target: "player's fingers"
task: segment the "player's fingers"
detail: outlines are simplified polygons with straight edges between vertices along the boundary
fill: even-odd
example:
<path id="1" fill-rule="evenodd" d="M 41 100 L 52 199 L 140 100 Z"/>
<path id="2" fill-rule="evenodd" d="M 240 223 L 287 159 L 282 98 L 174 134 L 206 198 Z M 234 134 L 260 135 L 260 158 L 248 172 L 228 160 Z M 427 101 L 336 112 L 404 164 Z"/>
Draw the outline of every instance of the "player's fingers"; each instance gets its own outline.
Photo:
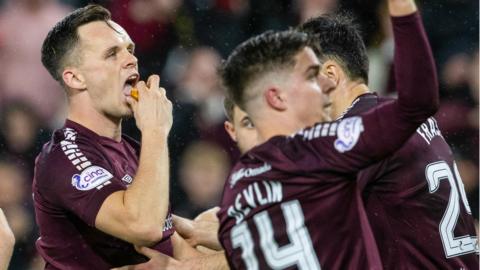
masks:
<path id="1" fill-rule="evenodd" d="M 126 100 L 128 104 L 132 109 L 136 107 L 138 102 L 137 101 L 136 99 L 130 96 L 128 96 L 127 95 Z"/>
<path id="2" fill-rule="evenodd" d="M 188 245 L 192 247 L 196 247 L 198 243 L 197 242 L 197 241 L 191 238 L 189 239 L 185 239 L 185 240 L 188 244 Z"/>
<path id="3" fill-rule="evenodd" d="M 165 88 L 161 87 L 160 86 L 159 91 L 161 95 L 162 96 L 166 98 L 166 92 Z"/>
<path id="4" fill-rule="evenodd" d="M 147 86 L 149 89 L 158 88 L 159 88 L 160 78 L 158 75 L 154 74 L 150 76 L 149 77 L 147 81 Z"/>
<path id="5" fill-rule="evenodd" d="M 193 222 L 193 221 L 173 214 L 172 219 L 174 224 L 177 232 L 183 237 L 186 238 L 190 238 L 193 234 L 194 227 Z"/>
<path id="6" fill-rule="evenodd" d="M 197 221 L 211 221 L 218 222 L 217 213 L 220 209 L 220 207 L 216 207 L 218 206 L 211 208 L 199 214 L 194 220 Z"/>
<path id="7" fill-rule="evenodd" d="M 151 249 L 147 247 L 141 246 L 143 247 L 135 246 L 135 248 L 138 253 L 142 254 L 147 257 L 151 259 L 158 256 L 162 256 L 163 255 L 159 252 L 153 249 Z"/>
<path id="8" fill-rule="evenodd" d="M 148 89 L 144 81 L 139 81 L 135 86 L 135 87 L 139 92 L 139 96 L 144 92 L 148 90 Z"/>

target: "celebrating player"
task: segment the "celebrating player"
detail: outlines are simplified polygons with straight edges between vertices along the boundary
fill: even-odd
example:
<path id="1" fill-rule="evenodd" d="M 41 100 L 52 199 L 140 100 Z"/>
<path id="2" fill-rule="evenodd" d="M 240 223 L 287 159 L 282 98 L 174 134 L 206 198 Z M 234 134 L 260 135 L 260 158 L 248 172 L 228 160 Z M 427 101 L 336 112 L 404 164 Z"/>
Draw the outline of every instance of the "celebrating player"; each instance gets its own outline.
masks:
<path id="1" fill-rule="evenodd" d="M 405 74 L 397 74 L 399 81 L 406 82 L 399 85 L 399 100 L 384 105 L 360 117 L 349 118 L 339 122 L 318 124 L 292 135 L 296 131 L 323 119 L 323 108 L 318 104 L 326 104 L 321 93 L 332 90 L 331 82 L 319 74 L 320 64 L 309 46 L 307 37 L 299 33 L 290 32 L 266 33 L 248 40 L 235 49 L 222 68 L 222 78 L 230 95 L 238 105 L 248 113 L 258 132 L 258 140 L 263 143 L 247 152 L 236 165 L 226 184 L 219 214 L 220 224 L 219 236 L 232 269 L 245 269 L 284 268 L 295 266 L 301 269 L 380 269 L 381 265 L 376 246 L 363 210 L 363 206 L 354 178 L 358 170 L 387 155 L 397 148 L 414 132 L 415 128 L 434 112 L 438 103 L 438 93 L 433 62 L 426 46 L 418 46 L 423 55 L 418 59 L 418 69 L 432 77 L 421 82 L 422 92 L 415 93 Z"/>
<path id="2" fill-rule="evenodd" d="M 358 181 L 362 188 L 366 185 L 363 195 L 366 210 L 380 253 L 385 269 L 472 269 L 478 267 L 478 244 L 473 220 L 464 189 L 452 152 L 442 136 L 434 117 L 422 124 L 404 146 L 393 155 L 361 172 Z M 300 29 L 315 36 L 322 49 L 322 72 L 336 82 L 335 89 L 329 93 L 333 104 L 332 118 L 355 116 L 390 100 L 381 98 L 368 91 L 368 61 L 365 47 L 357 30 L 348 19 L 340 17 L 318 17 L 303 24 Z M 395 50 L 402 51 L 395 58 L 395 71 L 409 74 L 414 84 L 425 79 L 425 74 L 411 69 L 422 52 L 417 50 L 418 42 L 413 42 L 411 38 L 423 34 L 422 22 L 413 0 L 389 0 L 390 15 L 395 16 L 392 20 L 394 35 L 396 42 Z M 419 86 L 411 85 L 420 90 Z"/>
<path id="3" fill-rule="evenodd" d="M 148 258 L 136 252 L 133 245 L 146 246 L 180 259 L 199 255 L 174 233 L 169 206 L 169 169 L 167 139 L 172 123 L 172 105 L 165 95 L 165 90 L 159 86 L 159 77 L 154 75 L 149 78 L 147 83 L 139 82 L 137 60 L 134 54 L 134 44 L 123 28 L 111 20 L 107 10 L 97 5 L 91 5 L 76 10 L 59 22 L 47 35 L 42 48 L 42 62 L 49 72 L 65 89 L 69 104 L 67 121 L 62 129 L 56 131 L 37 158 L 33 188 L 36 217 L 40 230 L 40 237 L 37 242 L 38 251 L 46 262 L 46 269 L 106 269 L 145 262 Z M 142 134 L 142 146 L 121 133 L 122 117 L 135 116 L 136 123 Z M 133 85 L 139 89 L 138 101 L 129 96 Z"/>

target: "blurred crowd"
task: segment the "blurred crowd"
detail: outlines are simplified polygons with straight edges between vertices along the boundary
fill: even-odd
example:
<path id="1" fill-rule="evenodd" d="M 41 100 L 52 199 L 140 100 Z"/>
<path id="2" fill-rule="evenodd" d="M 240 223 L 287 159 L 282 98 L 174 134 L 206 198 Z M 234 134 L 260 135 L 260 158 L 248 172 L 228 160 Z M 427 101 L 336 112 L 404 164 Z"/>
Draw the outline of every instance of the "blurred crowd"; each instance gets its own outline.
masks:
<path id="1" fill-rule="evenodd" d="M 223 128 L 224 117 L 222 92 L 215 69 L 235 46 L 249 37 L 269 29 L 281 30 L 298 24 L 311 17 L 340 10 L 349 10 L 356 17 L 368 48 L 370 59 L 370 88 L 383 95 L 395 95 L 395 83 L 392 77 L 393 41 L 385 1 L 337 0 L 109 0 L 100 1 L 70 0 L 0 0 L 0 62 L 3 66 L 0 71 L 0 207 L 4 209 L 17 240 L 10 269 L 43 269 L 35 251 L 36 229 L 32 205 L 31 186 L 35 157 L 54 129 L 59 128 L 64 123 L 66 98 L 63 91 L 42 66 L 40 60 L 40 48 L 44 38 L 51 27 L 71 10 L 92 2 L 102 4 L 112 12 L 113 18 L 127 30 L 135 43 L 142 79 L 153 73 L 161 74 L 161 84 L 174 104 L 174 124 L 169 138 L 172 173 L 171 184 L 171 200 L 174 213 L 190 218 L 218 203 L 223 189 L 223 184 L 231 165 L 238 158 L 239 153 Z M 436 116 L 444 136 L 453 149 L 474 215 L 478 220 L 479 158 L 479 69 L 478 39 L 479 27 L 478 0 L 417 0 L 419 5 L 437 64 L 441 89 L 441 107 Z M 138 140 L 140 135 L 133 120 L 127 120 L 123 126 L 126 133 Z"/>

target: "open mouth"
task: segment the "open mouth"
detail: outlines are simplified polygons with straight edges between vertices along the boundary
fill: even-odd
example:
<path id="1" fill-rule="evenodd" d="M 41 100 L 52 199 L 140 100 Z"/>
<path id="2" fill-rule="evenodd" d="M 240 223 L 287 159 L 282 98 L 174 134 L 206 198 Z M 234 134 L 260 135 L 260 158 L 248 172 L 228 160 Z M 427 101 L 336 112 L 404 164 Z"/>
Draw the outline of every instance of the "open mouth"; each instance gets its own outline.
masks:
<path id="1" fill-rule="evenodd" d="M 131 89 L 136 85 L 139 80 L 140 79 L 139 74 L 131 74 L 126 80 L 124 86 L 124 93 L 126 96 L 130 96 Z"/>

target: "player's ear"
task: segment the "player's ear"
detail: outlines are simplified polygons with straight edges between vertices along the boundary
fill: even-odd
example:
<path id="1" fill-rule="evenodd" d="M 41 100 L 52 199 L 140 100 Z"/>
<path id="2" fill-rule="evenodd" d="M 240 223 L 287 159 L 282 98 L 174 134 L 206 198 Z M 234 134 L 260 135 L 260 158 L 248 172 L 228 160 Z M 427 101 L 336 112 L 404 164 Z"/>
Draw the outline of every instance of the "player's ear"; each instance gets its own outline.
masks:
<path id="1" fill-rule="evenodd" d="M 85 80 L 81 73 L 76 68 L 72 67 L 66 67 L 62 73 L 62 78 L 66 86 L 67 86 L 71 89 L 78 90 L 82 90 L 86 89 L 86 85 Z"/>
<path id="2" fill-rule="evenodd" d="M 231 139 L 235 142 L 237 142 L 237 140 L 234 125 L 229 121 L 225 121 L 224 123 L 224 127 L 226 131 L 229 135 Z"/>
<path id="3" fill-rule="evenodd" d="M 326 76 L 335 84 L 335 88 L 338 85 L 344 73 L 339 64 L 335 61 L 331 60 L 328 60 L 322 64 L 321 73 Z"/>
<path id="4" fill-rule="evenodd" d="M 283 96 L 281 91 L 278 88 L 272 87 L 268 89 L 268 90 L 264 92 L 264 96 L 266 101 L 268 105 L 276 110 L 282 111 L 287 109 L 286 99 L 287 98 Z"/>

